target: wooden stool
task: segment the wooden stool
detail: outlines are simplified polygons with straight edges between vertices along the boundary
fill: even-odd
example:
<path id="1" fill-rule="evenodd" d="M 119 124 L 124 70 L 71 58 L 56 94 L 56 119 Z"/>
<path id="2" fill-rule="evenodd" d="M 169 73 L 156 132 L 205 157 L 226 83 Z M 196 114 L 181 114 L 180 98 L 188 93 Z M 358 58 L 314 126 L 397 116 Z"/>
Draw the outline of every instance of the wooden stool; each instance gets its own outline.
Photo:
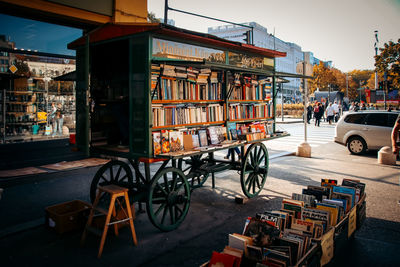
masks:
<path id="1" fill-rule="evenodd" d="M 109 225 L 113 225 L 115 233 L 118 237 L 118 228 L 117 224 L 129 221 L 131 231 L 134 244 L 137 245 L 137 241 L 133 220 L 131 208 L 129 201 L 128 194 L 128 189 L 115 185 L 109 185 L 105 186 L 99 186 L 97 195 L 92 208 L 84 231 L 81 240 L 81 244 L 85 243 L 86 236 L 88 231 L 101 235 L 101 240 L 98 254 L 98 258 L 100 258 L 102 253 Z M 94 214 L 95 216 L 95 211 L 106 215 L 106 218 L 102 235 L 99 230 L 91 226 L 93 219 Z M 111 199 L 109 207 L 107 211 L 98 207 L 97 206 L 102 195 L 110 193 Z M 117 216 L 116 207 L 115 203 L 116 201 L 123 211 L 126 217 L 126 218 L 118 220 L 116 217 Z M 126 208 L 126 212 L 119 199 L 117 199 L 121 197 L 125 199 Z M 132 205 L 133 213 L 135 208 Z"/>

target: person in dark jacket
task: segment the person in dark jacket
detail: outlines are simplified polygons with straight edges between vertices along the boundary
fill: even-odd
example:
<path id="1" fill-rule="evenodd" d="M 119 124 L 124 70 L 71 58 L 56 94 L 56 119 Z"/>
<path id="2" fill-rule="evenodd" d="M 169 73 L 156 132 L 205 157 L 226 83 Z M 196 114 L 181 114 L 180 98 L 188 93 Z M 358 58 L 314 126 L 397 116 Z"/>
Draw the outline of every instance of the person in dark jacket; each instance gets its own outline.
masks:
<path id="1" fill-rule="evenodd" d="M 324 112 L 322 107 L 321 106 L 321 105 L 318 101 L 316 105 L 314 108 L 315 125 L 316 126 L 320 127 L 320 122 L 323 112 Z"/>
<path id="2" fill-rule="evenodd" d="M 310 124 L 310 119 L 311 121 L 313 110 L 313 108 L 310 102 L 307 107 L 307 123 Z"/>

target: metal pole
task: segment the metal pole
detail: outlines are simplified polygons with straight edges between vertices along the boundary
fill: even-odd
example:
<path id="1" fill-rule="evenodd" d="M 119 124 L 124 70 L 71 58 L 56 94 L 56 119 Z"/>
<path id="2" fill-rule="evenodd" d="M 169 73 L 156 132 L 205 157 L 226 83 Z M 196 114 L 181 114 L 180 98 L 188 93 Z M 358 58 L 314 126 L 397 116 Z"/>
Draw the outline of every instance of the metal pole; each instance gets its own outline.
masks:
<path id="1" fill-rule="evenodd" d="M 282 122 L 284 121 L 283 106 L 284 102 L 283 104 L 283 85 L 281 82 L 279 85 L 281 93 L 281 116 Z"/>
<path id="2" fill-rule="evenodd" d="M 346 96 L 348 99 L 348 75 L 346 72 Z"/>
<path id="3" fill-rule="evenodd" d="M 251 27 L 251 44 L 254 45 L 254 27 Z"/>
<path id="4" fill-rule="evenodd" d="M 375 39 L 376 39 L 375 43 L 374 47 L 375 45 L 375 56 L 379 55 L 378 54 L 378 46 L 379 42 L 378 37 L 378 31 L 376 30 L 374 31 L 375 35 Z M 379 89 L 378 88 L 378 79 L 377 70 L 375 70 L 375 90 Z"/>
<path id="5" fill-rule="evenodd" d="M 330 90 L 331 86 L 332 85 L 328 84 L 328 99 L 326 103 L 326 107 L 329 105 L 330 101 Z"/>
<path id="6" fill-rule="evenodd" d="M 4 88 L 3 93 L 4 91 L 3 96 L 3 144 L 5 144 L 6 128 L 6 88 Z M 10 83 L 9 81 L 10 87 L 10 92 L 11 90 L 11 76 L 10 79 Z"/>
<path id="7" fill-rule="evenodd" d="M 304 122 L 304 142 L 307 143 L 307 111 L 306 107 L 307 103 L 307 89 L 306 80 L 307 79 L 303 78 L 304 92 L 304 114 L 303 118 Z M 305 76 L 306 70 L 305 71 L 306 65 L 304 60 L 303 63 L 303 76 Z"/>
<path id="8" fill-rule="evenodd" d="M 361 103 L 361 79 L 359 82 L 360 87 L 359 89 L 359 93 L 360 105 Z"/>
<path id="9" fill-rule="evenodd" d="M 167 24 L 168 20 L 168 8 L 169 10 L 168 4 L 168 0 L 165 0 L 164 16 L 164 24 Z"/>

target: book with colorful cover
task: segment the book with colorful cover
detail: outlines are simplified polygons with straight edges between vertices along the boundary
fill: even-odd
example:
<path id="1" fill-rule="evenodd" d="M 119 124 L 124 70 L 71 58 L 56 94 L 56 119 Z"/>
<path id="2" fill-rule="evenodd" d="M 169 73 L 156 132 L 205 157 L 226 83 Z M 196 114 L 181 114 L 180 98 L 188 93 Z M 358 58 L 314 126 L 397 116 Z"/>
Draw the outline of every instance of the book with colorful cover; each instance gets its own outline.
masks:
<path id="1" fill-rule="evenodd" d="M 321 179 L 321 186 L 332 188 L 333 186 L 337 186 L 338 185 L 338 181 L 334 179 Z"/>
<path id="2" fill-rule="evenodd" d="M 199 139 L 199 135 L 197 134 L 192 134 L 193 149 L 194 148 L 196 148 L 200 146 Z"/>
<path id="3" fill-rule="evenodd" d="M 183 150 L 183 133 L 180 131 L 170 131 L 169 133 L 170 151 L 173 152 Z"/>
<path id="4" fill-rule="evenodd" d="M 162 153 L 166 153 L 170 152 L 170 147 L 169 136 L 169 132 L 165 130 L 161 131 L 161 149 Z"/>
<path id="5" fill-rule="evenodd" d="M 213 126 L 207 128 L 209 139 L 210 137 L 210 143 L 213 145 L 219 144 L 220 140 L 218 135 L 217 128 Z"/>
<path id="6" fill-rule="evenodd" d="M 335 205 L 324 203 L 317 203 L 316 206 L 317 209 L 328 211 L 330 212 L 330 224 L 331 226 L 335 226 L 338 223 L 339 207 Z"/>
<path id="7" fill-rule="evenodd" d="M 212 256 L 209 263 L 209 266 L 234 266 L 236 258 L 235 256 L 227 254 L 221 253 L 214 251 L 213 250 Z"/>
<path id="8" fill-rule="evenodd" d="M 339 193 L 332 193 L 331 197 L 333 198 L 331 199 L 336 199 L 345 201 L 345 212 L 349 212 L 352 206 L 352 196 L 351 194 Z"/>
<path id="9" fill-rule="evenodd" d="M 356 189 L 352 187 L 344 186 L 333 186 L 333 189 L 332 189 L 334 193 L 338 193 L 351 194 L 352 196 L 352 201 L 351 208 L 355 205 L 356 197 Z"/>
<path id="10" fill-rule="evenodd" d="M 208 146 L 208 142 L 207 131 L 204 129 L 200 129 L 202 130 L 198 130 L 199 140 L 199 146 L 202 147 Z"/>
<path id="11" fill-rule="evenodd" d="M 154 132 L 152 133 L 153 139 L 153 150 L 154 156 L 161 154 L 161 132 Z"/>
<path id="12" fill-rule="evenodd" d="M 313 208 L 303 208 L 301 216 L 302 219 L 305 220 L 310 219 L 310 220 L 323 222 L 323 231 L 325 231 L 330 223 L 330 213 L 329 211 Z"/>
<path id="13" fill-rule="evenodd" d="M 292 199 L 295 200 L 302 201 L 304 202 L 304 206 L 309 207 L 313 207 L 315 204 L 316 199 L 314 195 L 301 194 L 293 193 L 292 194 Z"/>
<path id="14" fill-rule="evenodd" d="M 287 210 L 294 211 L 295 213 L 295 218 L 296 218 L 300 219 L 301 217 L 302 210 L 304 206 L 304 202 L 300 201 L 293 200 L 289 199 L 283 199 L 282 202 L 282 210 Z"/>

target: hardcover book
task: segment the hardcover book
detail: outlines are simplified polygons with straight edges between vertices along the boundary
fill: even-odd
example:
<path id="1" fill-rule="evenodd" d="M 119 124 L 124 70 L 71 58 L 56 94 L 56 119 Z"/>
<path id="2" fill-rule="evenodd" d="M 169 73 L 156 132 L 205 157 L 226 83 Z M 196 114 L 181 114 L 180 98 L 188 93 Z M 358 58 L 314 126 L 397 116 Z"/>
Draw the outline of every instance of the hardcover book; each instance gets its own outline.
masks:
<path id="1" fill-rule="evenodd" d="M 212 256 L 209 263 L 209 266 L 234 266 L 236 258 L 236 257 L 231 255 L 217 252 L 213 251 Z"/>
<path id="2" fill-rule="evenodd" d="M 333 192 L 336 193 L 341 193 L 348 194 L 352 195 L 352 201 L 351 208 L 355 205 L 356 197 L 356 189 L 352 187 L 342 186 L 333 186 Z"/>
<path id="3" fill-rule="evenodd" d="M 303 201 L 305 207 L 311 207 L 315 206 L 315 203 L 316 199 L 314 195 L 301 194 L 293 193 L 292 194 L 292 199 L 294 200 Z"/>
<path id="4" fill-rule="evenodd" d="M 317 209 L 329 211 L 330 213 L 330 224 L 331 226 L 335 226 L 338 222 L 338 219 L 339 209 L 337 206 L 325 203 L 317 203 L 316 206 Z"/>
<path id="5" fill-rule="evenodd" d="M 169 133 L 170 151 L 173 152 L 183 150 L 183 133 L 180 131 L 170 131 Z"/>
<path id="6" fill-rule="evenodd" d="M 170 152 L 170 150 L 169 135 L 168 131 L 162 131 L 161 134 L 161 145 L 162 153 L 166 153 Z"/>
<path id="7" fill-rule="evenodd" d="M 192 136 L 193 148 L 196 148 L 200 146 L 199 139 L 199 135 L 197 134 L 193 134 Z"/>
<path id="8" fill-rule="evenodd" d="M 207 131 L 202 129 L 203 130 L 198 130 L 199 139 L 199 143 L 200 147 L 203 147 L 208 146 L 208 142 Z"/>
<path id="9" fill-rule="evenodd" d="M 161 132 L 154 132 L 152 133 L 153 137 L 153 150 L 154 156 L 161 154 Z"/>

